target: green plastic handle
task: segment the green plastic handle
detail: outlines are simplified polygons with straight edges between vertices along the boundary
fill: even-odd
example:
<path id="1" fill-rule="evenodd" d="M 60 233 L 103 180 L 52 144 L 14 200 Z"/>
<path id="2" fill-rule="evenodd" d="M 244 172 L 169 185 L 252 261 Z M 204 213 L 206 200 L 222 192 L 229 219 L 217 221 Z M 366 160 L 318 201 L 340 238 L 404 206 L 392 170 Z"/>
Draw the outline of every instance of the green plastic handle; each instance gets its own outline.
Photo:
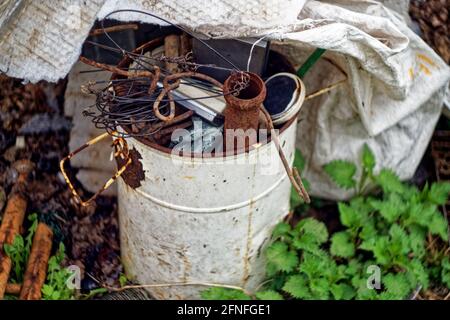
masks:
<path id="1" fill-rule="evenodd" d="M 325 49 L 317 48 L 308 58 L 305 62 L 297 71 L 297 75 L 302 79 L 311 68 L 320 58 L 325 52 L 326 51 Z"/>

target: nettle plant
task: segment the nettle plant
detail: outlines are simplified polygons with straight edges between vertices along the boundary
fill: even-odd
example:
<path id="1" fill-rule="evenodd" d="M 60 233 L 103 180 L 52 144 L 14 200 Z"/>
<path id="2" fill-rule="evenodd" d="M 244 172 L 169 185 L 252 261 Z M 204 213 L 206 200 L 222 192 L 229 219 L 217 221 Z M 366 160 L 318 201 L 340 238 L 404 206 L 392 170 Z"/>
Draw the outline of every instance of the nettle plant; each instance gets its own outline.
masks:
<path id="1" fill-rule="evenodd" d="M 357 299 L 407 299 L 415 292 L 432 287 L 450 287 L 450 250 L 448 244 L 448 223 L 440 211 L 438 206 L 446 204 L 450 190 L 450 183 L 435 183 L 420 190 L 415 186 L 400 182 L 397 176 L 390 170 L 382 169 L 378 174 L 374 174 L 375 157 L 366 144 L 362 152 L 362 171 L 359 180 L 355 178 L 358 166 L 350 162 L 339 160 L 327 164 L 324 169 L 338 186 L 345 189 L 355 188 L 358 195 L 348 202 L 338 202 L 339 217 L 344 229 L 329 236 L 326 226 L 321 222 L 312 218 L 305 218 L 294 227 L 287 223 L 281 223 L 273 230 L 273 243 L 266 249 L 267 265 L 267 284 L 264 290 L 254 296 L 260 299 L 334 299 L 338 300 Z M 213 288 L 204 292 L 203 297 L 209 299 L 236 299 L 253 298 L 241 292 L 219 288 Z M 364 196 L 363 192 L 369 185 L 376 191 L 374 195 Z"/>
<path id="2" fill-rule="evenodd" d="M 49 260 L 48 265 L 47 277 L 42 289 L 42 300 L 64 300 L 73 299 L 75 291 L 67 286 L 67 281 L 73 275 L 70 271 L 63 267 L 63 262 L 65 258 L 65 248 L 63 243 L 61 242 L 57 251 Z M 11 259 L 13 272 L 10 281 L 13 283 L 22 283 L 27 263 L 31 250 L 33 240 L 38 224 L 38 216 L 35 212 L 28 217 L 30 225 L 26 237 L 24 238 L 20 235 L 16 236 L 12 244 L 4 244 L 4 251 Z M 18 298 L 11 295 L 6 295 L 4 299 L 14 300 Z"/>

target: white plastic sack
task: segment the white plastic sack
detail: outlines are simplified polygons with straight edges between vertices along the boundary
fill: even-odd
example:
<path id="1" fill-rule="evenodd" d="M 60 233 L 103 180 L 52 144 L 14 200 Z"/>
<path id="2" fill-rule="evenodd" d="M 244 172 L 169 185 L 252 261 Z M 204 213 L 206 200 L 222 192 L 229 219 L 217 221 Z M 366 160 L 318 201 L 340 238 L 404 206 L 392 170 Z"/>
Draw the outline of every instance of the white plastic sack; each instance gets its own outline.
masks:
<path id="1" fill-rule="evenodd" d="M 237 36 L 250 35 L 260 30 L 277 28 L 294 24 L 297 20 L 298 13 L 302 10 L 306 0 L 197 0 L 193 1 L 173 0 L 107 0 L 97 16 L 102 19 L 113 11 L 127 9 L 146 10 L 156 14 L 168 20 L 188 27 L 196 32 L 208 34 L 212 36 L 228 35 L 232 33 Z M 112 18 L 124 21 L 140 20 L 149 23 L 165 24 L 160 20 L 138 13 L 123 12 L 114 14 Z"/>
<path id="2" fill-rule="evenodd" d="M 349 81 L 347 85 L 305 105 L 301 114 L 301 123 L 297 141 L 298 146 L 307 157 L 307 168 L 304 176 L 312 182 L 312 194 L 333 199 L 342 199 L 350 197 L 353 192 L 346 192 L 336 187 L 323 170 L 323 165 L 337 159 L 343 159 L 359 163 L 363 144 L 367 143 L 374 152 L 377 159 L 377 168 L 391 168 L 404 180 L 412 177 L 426 149 L 440 114 L 446 88 L 450 75 L 449 68 L 432 49 L 427 46 L 417 35 L 412 32 L 398 15 L 373 1 L 333 1 L 333 5 L 310 1 L 301 14 L 315 20 L 322 19 L 329 20 L 323 25 L 311 30 L 310 38 L 319 38 L 315 46 L 340 51 L 346 50 L 345 56 L 331 54 L 329 57 L 349 75 Z M 341 72 L 326 61 L 322 61 L 307 78 L 307 87 L 322 87 L 343 77 Z M 345 21 L 349 21 L 368 33 L 361 38 L 346 26 L 340 24 Z M 358 47 L 349 47 L 347 42 L 341 39 L 353 39 L 358 37 Z M 302 41 L 302 33 L 285 37 Z M 329 40 L 330 34 L 341 35 Z M 372 48 L 367 51 L 366 44 Z M 373 53 L 371 49 L 375 49 L 376 57 Z"/>

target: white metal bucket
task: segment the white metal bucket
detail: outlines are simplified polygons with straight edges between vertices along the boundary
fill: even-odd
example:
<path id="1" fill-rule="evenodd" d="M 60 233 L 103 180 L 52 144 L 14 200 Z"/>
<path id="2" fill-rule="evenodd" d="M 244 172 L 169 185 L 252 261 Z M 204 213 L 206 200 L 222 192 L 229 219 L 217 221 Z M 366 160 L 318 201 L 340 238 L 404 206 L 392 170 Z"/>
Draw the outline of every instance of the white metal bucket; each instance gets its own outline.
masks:
<path id="1" fill-rule="evenodd" d="M 246 153 L 224 158 L 197 158 L 174 156 L 131 138 L 126 140 L 130 150 L 134 148 L 140 153 L 145 177 L 140 187 L 134 189 L 127 185 L 121 177 L 119 181 L 119 213 L 122 260 L 128 277 L 140 284 L 203 282 L 240 286 L 252 292 L 261 283 L 265 276 L 263 250 L 269 239 L 274 226 L 288 214 L 291 184 L 272 141 Z M 206 289 L 202 286 L 190 285 L 147 288 L 156 299 L 195 299 L 200 297 L 200 291 Z M 280 135 L 280 141 L 288 161 L 292 164 L 295 152 L 296 121 L 291 121 Z"/>

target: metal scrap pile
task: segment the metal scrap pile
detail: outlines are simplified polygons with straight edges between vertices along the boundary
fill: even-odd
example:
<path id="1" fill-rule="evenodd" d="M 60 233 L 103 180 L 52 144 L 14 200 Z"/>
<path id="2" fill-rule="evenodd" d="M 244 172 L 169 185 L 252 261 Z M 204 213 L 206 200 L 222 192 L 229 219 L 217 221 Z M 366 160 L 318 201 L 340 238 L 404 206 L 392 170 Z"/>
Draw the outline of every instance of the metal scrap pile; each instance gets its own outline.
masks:
<path id="1" fill-rule="evenodd" d="M 157 149 L 172 150 L 184 142 L 179 155 L 201 155 L 209 152 L 213 157 L 246 152 L 260 142 L 264 143 L 257 132 L 261 129 L 266 129 L 277 147 L 281 160 L 296 191 L 305 201 L 309 201 L 298 171 L 290 168 L 279 142 L 275 129 L 282 129 L 285 124 L 295 119 L 305 97 L 303 83 L 295 74 L 295 70 L 286 59 L 280 59 L 280 54 L 270 50 L 270 42 L 260 39 L 203 40 L 181 27 L 172 25 L 172 33 L 160 28 L 161 34 L 151 38 L 148 42 L 131 51 L 124 50 L 109 34 L 123 30 L 124 26 L 106 27 L 99 28 L 90 34 L 103 34 L 109 39 L 110 45 L 87 40 L 86 44 L 120 55 L 122 60 L 116 65 L 106 64 L 81 56 L 81 62 L 113 74 L 109 82 L 91 81 L 82 87 L 84 93 L 96 95 L 96 103 L 86 108 L 82 114 L 90 118 L 97 128 L 104 129 L 107 133 L 91 141 L 66 157 L 60 165 L 72 192 L 82 205 L 86 205 L 111 184 L 132 165 L 132 154 L 127 147 L 126 138 L 132 137 Z M 114 144 L 116 161 L 120 164 L 117 174 L 108 181 L 100 191 L 87 201 L 82 201 L 64 170 L 64 163 L 85 148 L 108 136 L 115 137 Z M 243 136 L 243 143 L 239 144 L 236 131 Z M 195 141 L 199 136 L 202 141 L 199 148 Z M 177 130 L 184 130 L 182 135 L 174 134 Z M 254 130 L 255 134 L 248 135 L 248 130 Z M 283 73 L 286 69 L 292 73 Z"/>

